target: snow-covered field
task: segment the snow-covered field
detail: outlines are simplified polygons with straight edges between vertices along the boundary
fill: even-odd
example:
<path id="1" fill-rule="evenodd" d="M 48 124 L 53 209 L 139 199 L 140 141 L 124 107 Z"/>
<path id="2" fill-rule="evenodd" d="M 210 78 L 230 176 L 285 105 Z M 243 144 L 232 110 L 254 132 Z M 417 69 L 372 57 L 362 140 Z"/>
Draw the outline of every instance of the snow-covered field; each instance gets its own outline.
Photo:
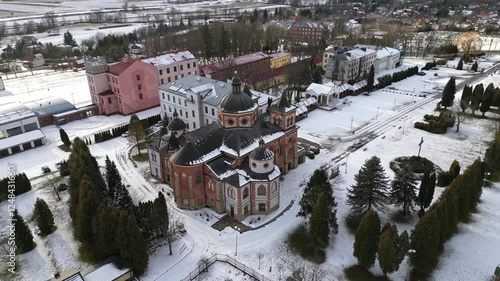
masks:
<path id="1" fill-rule="evenodd" d="M 281 208 L 295 200 L 291 208 L 275 221 L 265 227 L 240 234 L 233 229 L 227 228 L 220 232 L 210 227 L 210 223 L 202 223 L 199 214 L 211 212 L 207 210 L 191 211 L 175 209 L 170 186 L 159 183 L 148 175 L 148 163 L 140 163 L 136 169 L 126 157 L 128 146 L 126 139 L 120 138 L 89 146 L 91 151 L 102 166 L 105 154 L 115 161 L 135 201 L 149 200 L 156 197 L 158 191 L 169 193 L 168 202 L 185 225 L 188 234 L 174 244 L 173 255 L 169 256 L 165 245 L 151 254 L 149 268 L 141 280 L 179 280 L 187 276 L 193 270 L 201 257 L 216 254 L 228 254 L 272 280 L 282 280 L 290 275 L 293 270 L 303 266 L 313 268 L 310 264 L 287 251 L 284 242 L 284 236 L 304 221 L 296 216 L 299 209 L 298 202 L 306 182 L 315 169 L 340 164 L 340 174 L 333 182 L 338 208 L 339 234 L 333 237 L 327 250 L 327 261 L 319 267 L 329 276 L 323 280 L 344 280 L 343 268 L 356 263 L 353 253 L 353 237 L 345 227 L 344 220 L 349 212 L 346 202 L 346 189 L 354 183 L 354 176 L 366 159 L 374 155 L 379 156 L 388 175 L 392 178 L 394 173 L 389 169 L 389 161 L 396 157 L 417 155 L 419 139 L 424 138 L 421 154 L 446 170 L 456 158 L 464 168 L 484 153 L 486 142 L 492 138 L 495 122 L 489 119 L 467 118 L 462 124 L 458 133 L 451 127 L 445 135 L 435 135 L 413 128 L 413 123 L 422 119 L 423 115 L 433 113 L 435 103 L 431 95 L 434 87 L 443 87 L 449 76 L 465 75 L 465 71 L 442 68 L 435 71 L 428 71 L 426 76 L 415 76 L 367 96 L 347 97 L 352 101 L 351 105 L 332 112 L 317 110 L 311 112 L 307 118 L 298 122 L 300 136 L 321 143 L 326 147 L 314 160 L 306 159 L 305 163 L 285 175 L 280 196 Z M 484 191 L 478 214 L 473 215 L 471 223 L 459 226 L 460 232 L 447 242 L 438 268 L 434 274 L 434 280 L 486 280 L 500 261 L 500 225 L 497 221 L 500 214 L 500 184 Z M 38 280 L 49 278 L 54 267 L 50 261 L 55 259 L 59 270 L 84 267 L 71 255 L 64 261 L 63 252 L 76 247 L 69 230 L 62 227 L 52 235 L 61 235 L 70 241 L 61 249 L 53 244 L 36 240 L 39 246 L 33 251 L 19 257 L 26 265 L 21 268 L 22 276 L 33 276 L 39 271 Z M 48 145 L 3 159 L 0 168 L 0 175 L 5 176 L 7 162 L 14 163 L 20 172 L 26 171 L 29 177 L 41 175 L 40 166 L 46 163 L 53 163 L 69 154 L 57 149 L 58 133 L 55 127 L 45 127 L 44 131 L 52 141 Z M 86 120 L 76 121 L 63 126 L 71 138 L 128 121 L 127 117 L 105 117 L 97 116 Z M 222 280 L 226 277 L 235 280 L 251 280 L 236 269 L 226 264 L 217 261 L 200 280 Z M 35 196 L 50 198 L 54 196 L 45 188 L 27 193 L 18 197 L 22 215 L 29 216 Z M 364 138 L 363 131 L 379 135 L 360 149 L 349 154 L 348 158 L 338 159 L 347 154 L 346 148 L 353 143 L 353 138 Z M 399 270 L 389 276 L 393 280 L 405 280 L 408 275 L 408 264 L 405 260 Z M 410 223 L 397 225 L 399 230 L 411 230 L 418 218 L 414 217 Z M 382 224 L 387 222 L 396 209 L 391 207 L 389 212 L 381 215 Z M 378 275 L 382 273 L 377 263 L 371 270 Z M 56 208 L 60 202 L 49 202 L 51 208 Z M 435 198 L 442 192 L 443 188 L 437 188 Z M 349 135 L 352 119 L 354 135 Z M 260 266 L 258 257 L 260 253 L 264 254 Z M 497 75 L 486 79 L 499 81 Z M 488 118 L 497 117 L 492 113 L 487 113 Z M 426 91 L 427 97 L 417 97 Z M 66 217 L 62 225 L 70 223 Z M 438 73 L 437 80 L 433 73 Z"/>

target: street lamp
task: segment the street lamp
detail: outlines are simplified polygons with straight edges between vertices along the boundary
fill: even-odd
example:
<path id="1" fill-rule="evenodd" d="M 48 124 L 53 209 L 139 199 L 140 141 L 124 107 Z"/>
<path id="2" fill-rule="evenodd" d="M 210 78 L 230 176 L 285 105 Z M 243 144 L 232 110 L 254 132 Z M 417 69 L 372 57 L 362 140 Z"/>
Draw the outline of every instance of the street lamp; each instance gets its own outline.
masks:
<path id="1" fill-rule="evenodd" d="M 405 125 L 405 121 L 407 120 L 403 119 L 403 124 L 402 133 L 404 136 Z"/>
<path id="2" fill-rule="evenodd" d="M 346 175 L 347 173 L 347 165 L 349 154 L 346 155 L 345 170 Z"/>
<path id="3" fill-rule="evenodd" d="M 379 109 L 379 105 L 377 108 L 376 121 L 378 120 Z"/>
<path id="4" fill-rule="evenodd" d="M 396 111 L 396 99 L 394 99 L 394 107 L 393 111 Z"/>
<path id="5" fill-rule="evenodd" d="M 236 233 L 236 237 L 235 252 L 235 256 L 237 256 L 237 251 L 238 247 L 237 246 L 238 241 L 237 237 L 238 239 L 238 234 L 240 229 L 236 226 L 234 227 L 237 232 Z"/>
<path id="6" fill-rule="evenodd" d="M 73 105 L 77 106 L 75 104 L 73 93 L 71 93 L 73 104 Z"/>
<path id="7" fill-rule="evenodd" d="M 351 119 L 351 129 L 350 130 L 352 135 L 353 133 L 353 116 Z"/>

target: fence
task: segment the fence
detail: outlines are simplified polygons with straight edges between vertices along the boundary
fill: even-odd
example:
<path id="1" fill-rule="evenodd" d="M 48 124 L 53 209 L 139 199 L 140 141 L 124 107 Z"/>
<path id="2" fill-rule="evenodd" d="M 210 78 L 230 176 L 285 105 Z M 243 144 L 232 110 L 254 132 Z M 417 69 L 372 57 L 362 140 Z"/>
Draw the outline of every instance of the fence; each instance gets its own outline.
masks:
<path id="1" fill-rule="evenodd" d="M 261 281 L 271 281 L 270 279 L 257 272 L 253 269 L 236 260 L 236 259 L 227 255 L 215 254 L 207 259 L 204 264 L 199 264 L 195 270 L 191 271 L 189 275 L 180 281 L 190 281 L 194 279 L 216 262 L 216 261 L 225 262 L 229 264 L 252 277 L 256 280 Z"/>

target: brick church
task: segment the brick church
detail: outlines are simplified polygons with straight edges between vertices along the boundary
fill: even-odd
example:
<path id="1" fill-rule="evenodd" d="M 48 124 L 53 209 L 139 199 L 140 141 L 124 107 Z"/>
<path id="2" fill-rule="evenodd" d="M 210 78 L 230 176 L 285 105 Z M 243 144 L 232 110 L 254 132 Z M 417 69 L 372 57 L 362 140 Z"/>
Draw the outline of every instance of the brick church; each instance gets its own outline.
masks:
<path id="1" fill-rule="evenodd" d="M 184 121 L 178 118 L 178 113 L 174 112 L 173 118 L 168 125 L 168 132 L 148 145 L 151 173 L 167 182 L 173 188 L 176 203 L 181 208 L 194 210 L 208 206 L 221 214 L 225 212 L 239 221 L 249 215 L 258 214 L 268 214 L 279 207 L 279 196 L 281 184 L 281 176 L 298 165 L 297 148 L 297 128 L 295 124 L 295 107 L 291 106 L 287 96 L 283 95 L 275 104 L 271 104 L 265 113 L 258 115 L 258 106 L 247 89 L 242 90 L 240 78 L 236 74 L 232 79 L 232 92 L 223 98 L 217 109 L 217 121 L 188 133 Z"/>

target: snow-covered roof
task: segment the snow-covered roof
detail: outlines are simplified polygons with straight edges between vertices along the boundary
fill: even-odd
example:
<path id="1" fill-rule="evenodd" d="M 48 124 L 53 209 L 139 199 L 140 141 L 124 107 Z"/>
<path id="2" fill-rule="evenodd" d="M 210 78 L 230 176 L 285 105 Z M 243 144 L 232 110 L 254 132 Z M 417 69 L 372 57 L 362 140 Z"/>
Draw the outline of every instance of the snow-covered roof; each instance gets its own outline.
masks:
<path id="1" fill-rule="evenodd" d="M 377 51 L 377 58 L 380 59 L 395 55 L 399 55 L 400 53 L 400 51 L 396 49 L 388 47 L 385 47 L 378 50 Z"/>
<path id="2" fill-rule="evenodd" d="M 25 103 L 25 105 L 40 116 L 48 115 L 59 114 L 69 111 L 74 110 L 75 106 L 70 103 L 66 100 L 59 97 L 49 97 Z"/>
<path id="3" fill-rule="evenodd" d="M 0 105 L 0 124 L 5 124 L 24 119 L 31 117 L 36 116 L 34 112 L 24 105 L 19 103 L 7 103 L 9 104 Z"/>
<path id="4" fill-rule="evenodd" d="M 311 83 L 306 90 L 307 91 L 312 92 L 319 95 L 321 94 L 325 94 L 332 90 L 332 88 L 333 87 L 322 84 L 315 83 Z"/>
<path id="5" fill-rule="evenodd" d="M 126 268 L 119 269 L 114 263 L 109 263 L 102 266 L 91 272 L 83 277 L 85 281 L 96 281 L 115 280 L 120 277 L 130 272 L 130 269 Z"/>
<path id="6" fill-rule="evenodd" d="M 148 63 L 150 63 L 156 67 L 171 65 L 181 61 L 195 59 L 195 57 L 191 52 L 187 51 L 182 51 L 178 52 L 175 52 L 171 53 L 163 54 L 156 56 L 141 58 L 141 61 Z"/>
<path id="7" fill-rule="evenodd" d="M 26 143 L 44 138 L 45 136 L 42 131 L 38 129 L 39 130 L 36 130 L 6 138 L 2 139 L 0 139 L 0 150 L 2 150 L 18 145 Z"/>

